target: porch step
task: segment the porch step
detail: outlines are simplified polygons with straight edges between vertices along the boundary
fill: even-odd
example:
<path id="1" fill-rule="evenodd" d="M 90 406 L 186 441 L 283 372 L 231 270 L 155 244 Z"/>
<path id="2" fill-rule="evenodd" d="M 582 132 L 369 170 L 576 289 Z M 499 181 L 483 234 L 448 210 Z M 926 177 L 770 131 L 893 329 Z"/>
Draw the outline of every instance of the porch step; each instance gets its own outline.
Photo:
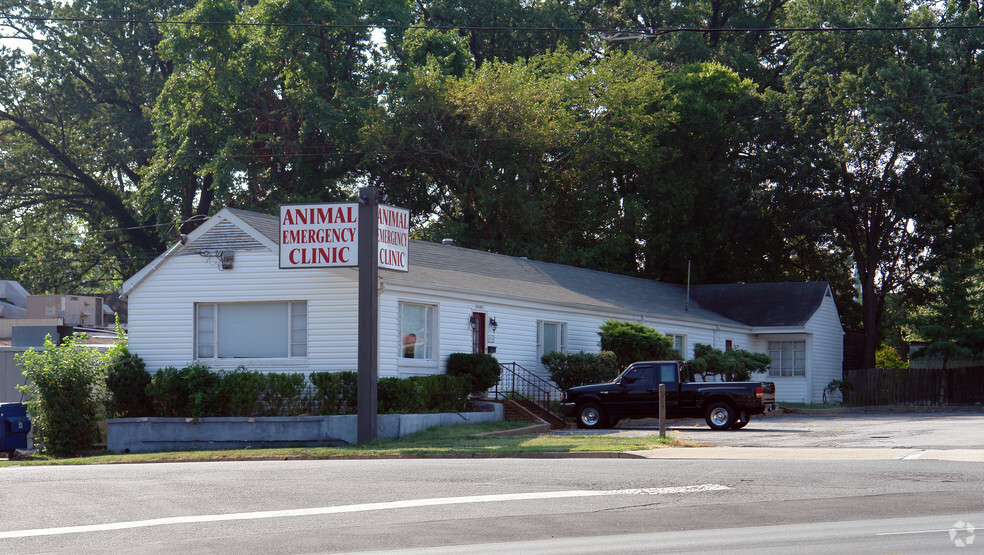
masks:
<path id="1" fill-rule="evenodd" d="M 526 400 L 516 400 L 508 399 L 504 401 L 505 417 L 506 420 L 539 422 L 547 424 L 554 429 L 562 429 L 568 427 L 568 423 L 545 410 L 534 402 Z"/>

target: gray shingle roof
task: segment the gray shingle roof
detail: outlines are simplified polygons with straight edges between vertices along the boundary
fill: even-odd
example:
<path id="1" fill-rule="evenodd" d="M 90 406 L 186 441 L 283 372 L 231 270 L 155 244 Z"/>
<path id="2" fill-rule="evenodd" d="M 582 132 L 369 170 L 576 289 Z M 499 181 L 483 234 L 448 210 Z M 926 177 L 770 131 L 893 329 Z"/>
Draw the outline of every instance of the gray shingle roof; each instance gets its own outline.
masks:
<path id="1" fill-rule="evenodd" d="M 743 324 L 751 326 L 792 326 L 804 324 L 818 307 L 827 288 L 827 283 L 795 283 L 694 286 L 688 310 L 685 287 L 639 278 L 491 253 L 449 245 L 411 240 L 409 248 L 410 272 L 380 270 L 386 281 L 414 283 L 433 287 L 491 293 L 523 298 L 679 319 L 697 320 L 725 324 Z M 228 210 L 275 243 L 280 244 L 278 217 L 238 209 Z"/>
<path id="2" fill-rule="evenodd" d="M 692 297 L 706 308 L 735 320 L 751 326 L 773 327 L 800 326 L 804 325 L 820 306 L 829 288 L 828 282 L 787 282 L 782 283 L 727 284 L 717 285 L 700 285 L 692 287 Z"/>

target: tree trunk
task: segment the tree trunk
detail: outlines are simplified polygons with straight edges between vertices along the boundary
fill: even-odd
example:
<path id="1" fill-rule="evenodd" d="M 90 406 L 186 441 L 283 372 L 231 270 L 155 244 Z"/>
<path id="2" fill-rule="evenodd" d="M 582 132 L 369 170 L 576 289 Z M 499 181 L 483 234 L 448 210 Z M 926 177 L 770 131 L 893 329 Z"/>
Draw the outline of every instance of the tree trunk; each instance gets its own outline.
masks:
<path id="1" fill-rule="evenodd" d="M 875 368 L 876 364 L 875 354 L 878 348 L 879 332 L 879 318 L 874 276 L 874 269 L 868 269 L 862 281 L 862 301 L 864 344 L 862 368 Z"/>

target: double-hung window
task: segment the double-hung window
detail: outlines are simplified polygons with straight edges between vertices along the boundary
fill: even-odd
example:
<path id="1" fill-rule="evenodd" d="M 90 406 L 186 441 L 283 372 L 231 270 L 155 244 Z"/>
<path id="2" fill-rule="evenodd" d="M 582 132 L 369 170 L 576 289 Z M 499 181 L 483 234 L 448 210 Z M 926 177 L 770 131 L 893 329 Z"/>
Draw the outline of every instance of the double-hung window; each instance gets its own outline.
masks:
<path id="1" fill-rule="evenodd" d="M 673 340 L 673 347 L 679 354 L 681 358 L 686 359 L 688 354 L 685 352 L 686 348 L 686 335 L 680 335 L 668 334 Z"/>
<path id="2" fill-rule="evenodd" d="M 768 347 L 771 360 L 768 373 L 769 377 L 782 377 L 805 376 L 806 362 L 806 341 L 768 341 Z"/>
<path id="3" fill-rule="evenodd" d="M 400 358 L 432 361 L 437 360 L 436 306 L 432 305 L 404 302 L 399 302 L 399 330 L 401 345 Z"/>
<path id="4" fill-rule="evenodd" d="M 567 324 L 560 322 L 539 321 L 537 331 L 537 350 L 538 360 L 544 355 L 553 352 L 565 353 L 567 349 Z"/>
<path id="5" fill-rule="evenodd" d="M 291 302 L 209 303 L 195 304 L 195 354 L 197 359 L 226 358 L 287 358 L 307 356 L 307 306 L 305 301 Z"/>

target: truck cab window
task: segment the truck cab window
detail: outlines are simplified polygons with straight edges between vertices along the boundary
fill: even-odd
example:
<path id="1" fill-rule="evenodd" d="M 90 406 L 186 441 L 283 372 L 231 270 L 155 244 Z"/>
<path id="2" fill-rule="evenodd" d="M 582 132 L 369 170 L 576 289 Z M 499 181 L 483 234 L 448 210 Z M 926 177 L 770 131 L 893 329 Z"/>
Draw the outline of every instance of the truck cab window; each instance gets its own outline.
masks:
<path id="1" fill-rule="evenodd" d="M 677 379 L 677 368 L 676 364 L 662 364 L 658 366 L 659 383 L 676 383 Z"/>

